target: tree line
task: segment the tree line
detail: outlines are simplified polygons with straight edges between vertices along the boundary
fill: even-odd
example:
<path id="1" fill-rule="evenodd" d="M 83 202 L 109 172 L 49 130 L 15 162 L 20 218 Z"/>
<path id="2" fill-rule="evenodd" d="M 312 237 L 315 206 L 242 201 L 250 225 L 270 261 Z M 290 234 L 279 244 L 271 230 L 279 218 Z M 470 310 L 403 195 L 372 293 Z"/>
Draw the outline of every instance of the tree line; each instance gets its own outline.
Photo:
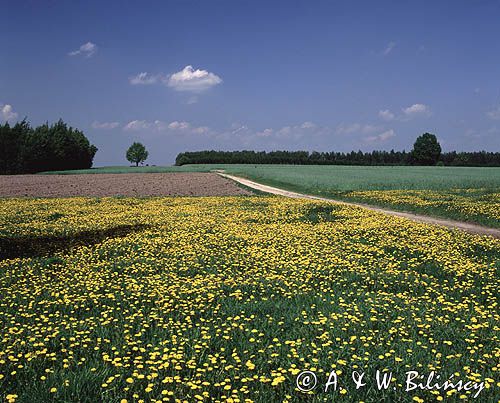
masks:
<path id="1" fill-rule="evenodd" d="M 253 151 L 249 150 L 237 151 L 219 151 L 211 150 L 191 152 L 183 152 L 177 155 L 175 165 L 194 164 L 286 164 L 309 165 L 435 165 L 458 166 L 500 166 L 500 152 L 488 152 L 484 151 L 472 152 L 450 152 L 442 153 L 441 148 L 436 138 L 433 134 L 426 133 L 416 139 L 413 149 L 409 152 L 404 151 L 373 151 L 369 152 L 353 151 L 346 153 L 342 152 L 294 151 Z"/>
<path id="2" fill-rule="evenodd" d="M 47 123 L 34 128 L 25 120 L 10 126 L 8 122 L 0 126 L 0 174 L 34 173 L 44 171 L 78 169 L 85 169 L 91 167 L 97 148 L 89 142 L 83 132 L 68 125 L 61 120 L 51 125 Z"/>
<path id="3" fill-rule="evenodd" d="M 354 151 L 346 153 L 341 152 L 275 151 L 268 152 L 262 151 L 219 151 L 212 150 L 208 151 L 184 152 L 177 154 L 176 165 L 195 164 L 286 164 L 309 165 L 425 165 L 412 162 L 410 153 L 403 151 L 374 151 L 370 152 Z M 438 165 L 455 166 L 500 166 L 500 153 L 483 151 L 475 152 L 459 152 L 454 151 L 441 154 Z"/>

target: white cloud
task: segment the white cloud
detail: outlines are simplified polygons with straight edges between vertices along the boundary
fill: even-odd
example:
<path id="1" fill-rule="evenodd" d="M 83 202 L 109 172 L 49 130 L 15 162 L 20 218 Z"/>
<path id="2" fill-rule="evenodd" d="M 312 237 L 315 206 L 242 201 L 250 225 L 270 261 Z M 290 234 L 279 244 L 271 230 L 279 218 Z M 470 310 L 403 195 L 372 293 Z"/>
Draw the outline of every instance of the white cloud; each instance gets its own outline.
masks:
<path id="1" fill-rule="evenodd" d="M 133 131 L 149 129 L 151 127 L 151 123 L 148 122 L 144 120 L 133 120 L 128 123 L 124 126 L 123 130 L 129 131 Z"/>
<path id="2" fill-rule="evenodd" d="M 172 121 L 168 126 L 169 129 L 174 130 L 185 130 L 190 128 L 190 123 L 183 121 Z"/>
<path id="3" fill-rule="evenodd" d="M 432 113 L 428 105 L 417 103 L 410 106 L 401 109 L 402 113 L 398 115 L 392 112 L 388 109 L 384 110 L 379 110 L 378 114 L 379 118 L 385 121 L 395 121 L 393 120 L 402 121 L 407 121 L 413 118 L 420 117 L 428 117 L 432 115 Z"/>
<path id="4" fill-rule="evenodd" d="M 306 121 L 298 124 L 279 127 L 269 127 L 258 130 L 251 128 L 239 122 L 232 124 L 230 128 L 218 132 L 211 130 L 209 134 L 215 141 L 220 141 L 229 142 L 232 144 L 239 144 L 243 147 L 271 147 L 275 149 L 282 148 L 284 144 L 300 144 L 307 142 L 309 145 L 317 141 L 319 145 L 321 140 L 333 134 L 334 130 L 327 126 L 320 126 L 312 122 Z M 308 147 L 304 143 L 303 147 Z"/>
<path id="5" fill-rule="evenodd" d="M 390 138 L 395 136 L 395 133 L 393 129 L 391 129 L 389 130 L 384 132 L 379 135 L 378 138 L 383 141 L 384 141 Z"/>
<path id="6" fill-rule="evenodd" d="M 311 129 L 316 128 L 316 124 L 315 124 L 311 122 L 307 121 L 303 123 L 300 127 L 303 129 Z"/>
<path id="7" fill-rule="evenodd" d="M 163 131 L 168 129 L 168 124 L 165 122 L 159 120 L 155 120 L 152 125 L 149 126 L 154 126 L 155 129 L 159 131 Z"/>
<path id="8" fill-rule="evenodd" d="M 192 132 L 196 134 L 204 134 L 209 132 L 209 128 L 206 126 L 199 126 L 201 127 L 196 127 L 192 129 Z"/>
<path id="9" fill-rule="evenodd" d="M 113 129 L 118 127 L 119 126 L 119 122 L 102 122 L 94 121 L 91 126 L 95 129 Z"/>
<path id="10" fill-rule="evenodd" d="M 194 70 L 192 66 L 188 65 L 182 70 L 173 74 L 168 78 L 167 85 L 172 88 L 178 91 L 184 91 L 196 93 L 201 92 L 221 83 L 222 83 L 222 79 L 213 73 L 201 69 Z"/>
<path id="11" fill-rule="evenodd" d="M 352 124 L 346 125 L 342 124 L 338 125 L 335 131 L 336 134 L 343 135 L 352 134 L 356 133 L 369 134 L 377 131 L 381 128 L 376 126 L 366 124 L 354 123 Z"/>
<path id="12" fill-rule="evenodd" d="M 145 72 L 141 72 L 134 76 L 129 77 L 130 84 L 135 85 L 152 85 L 161 83 L 177 91 L 191 93 L 191 95 L 184 103 L 188 105 L 198 103 L 198 94 L 199 94 L 223 82 L 222 79 L 215 74 L 205 70 L 197 69 L 195 70 L 190 64 L 180 71 L 170 75 L 166 75 L 161 73 L 157 74 L 153 74 Z"/>
<path id="13" fill-rule="evenodd" d="M 324 126 L 319 126 L 312 122 L 307 121 L 299 124 L 274 128 L 270 127 L 262 130 L 254 130 L 240 123 L 233 123 L 229 129 L 217 131 L 205 126 L 197 126 L 187 121 L 177 120 L 171 121 L 153 120 L 155 121 L 139 120 L 133 120 L 123 126 L 123 130 L 128 131 L 143 131 L 147 134 L 163 134 L 169 136 L 179 135 L 180 136 L 201 136 L 208 137 L 216 141 L 233 141 L 240 142 L 244 145 L 248 145 L 265 143 L 277 145 L 286 141 L 290 142 L 299 141 L 306 139 L 318 139 L 333 132 L 331 128 Z M 367 132 L 373 131 L 372 126 L 366 125 L 361 128 Z"/>
<path id="14" fill-rule="evenodd" d="M 388 130 L 375 136 L 371 136 L 365 137 L 365 141 L 373 143 L 374 142 L 382 142 L 387 140 L 395 136 L 395 133 L 393 129 L 389 129 L 391 130 Z"/>
<path id="15" fill-rule="evenodd" d="M 161 120 L 156 120 L 152 122 L 144 120 L 133 120 L 126 124 L 123 128 L 123 130 L 128 131 L 135 131 L 146 130 L 160 132 L 172 131 L 181 132 L 191 134 L 203 134 L 210 133 L 210 129 L 206 126 L 194 126 L 190 123 L 185 121 L 173 121 L 169 123 Z"/>
<path id="16" fill-rule="evenodd" d="M 293 127 L 293 128 L 289 126 L 284 126 L 276 131 L 276 134 L 279 136 L 284 137 L 288 137 L 294 130 L 296 131 L 300 128 L 297 126 Z M 273 130 L 271 129 L 265 129 L 268 130 Z"/>
<path id="17" fill-rule="evenodd" d="M 385 56 L 392 52 L 393 49 L 395 48 L 396 44 L 395 42 L 389 42 L 383 51 L 382 54 Z"/>
<path id="18" fill-rule="evenodd" d="M 245 125 L 237 124 L 232 125 L 231 130 L 217 134 L 216 138 L 221 138 L 228 140 L 236 138 L 248 144 L 255 140 L 277 141 L 281 142 L 286 141 L 297 141 L 306 138 L 311 138 L 316 136 L 320 136 L 326 133 L 331 133 L 331 129 L 327 127 L 321 127 L 312 122 L 307 121 L 300 124 L 285 126 L 278 128 L 269 127 L 262 130 L 254 130 Z"/>
<path id="19" fill-rule="evenodd" d="M 242 131 L 247 131 L 249 128 L 245 125 L 233 124 L 232 127 L 231 134 L 236 134 Z"/>
<path id="20" fill-rule="evenodd" d="M 73 56 L 82 55 L 86 57 L 90 57 L 96 53 L 98 49 L 97 45 L 91 42 L 88 42 L 80 46 L 78 50 L 72 51 L 68 53 L 69 56 Z"/>
<path id="21" fill-rule="evenodd" d="M 9 104 L 3 104 L 5 105 L 0 104 L 0 114 L 1 120 L 6 121 L 10 121 L 14 120 L 18 117 L 18 113 L 14 112 L 12 106 Z"/>
<path id="22" fill-rule="evenodd" d="M 148 85 L 155 84 L 164 79 L 161 74 L 153 75 L 152 75 L 146 72 L 141 72 L 135 76 L 129 77 L 129 80 L 130 84 L 135 85 Z"/>
<path id="23" fill-rule="evenodd" d="M 380 110 L 378 114 L 380 118 L 386 121 L 391 121 L 395 119 L 395 115 L 389 110 Z"/>
<path id="24" fill-rule="evenodd" d="M 254 133 L 258 137 L 270 137 L 274 132 L 274 130 L 270 128 L 267 128 L 262 131 Z M 282 128 L 281 130 L 283 130 Z"/>
<path id="25" fill-rule="evenodd" d="M 173 131 L 181 131 L 186 133 L 195 134 L 205 134 L 210 132 L 210 129 L 206 126 L 194 126 L 188 122 L 184 121 L 174 121 L 169 123 L 166 127 L 167 128 Z"/>
<path id="26" fill-rule="evenodd" d="M 500 106 L 499 104 L 496 108 L 488 112 L 487 111 L 487 116 L 491 119 L 496 120 L 500 120 Z"/>
<path id="27" fill-rule="evenodd" d="M 418 103 L 402 109 L 403 112 L 406 117 L 411 118 L 419 116 L 429 116 L 431 113 L 430 109 L 427 105 Z"/>
<path id="28" fill-rule="evenodd" d="M 321 127 L 310 121 L 306 121 L 301 124 L 290 126 L 285 126 L 277 130 L 269 129 L 264 130 L 264 132 L 261 132 L 261 136 L 268 136 L 272 135 L 274 137 L 278 140 L 288 139 L 294 141 L 303 138 L 322 134 L 326 131 L 330 131 L 330 128 Z"/>
<path id="29" fill-rule="evenodd" d="M 366 134 L 372 133 L 377 131 L 381 129 L 379 126 L 369 125 L 364 125 L 362 128 L 361 133 Z"/>

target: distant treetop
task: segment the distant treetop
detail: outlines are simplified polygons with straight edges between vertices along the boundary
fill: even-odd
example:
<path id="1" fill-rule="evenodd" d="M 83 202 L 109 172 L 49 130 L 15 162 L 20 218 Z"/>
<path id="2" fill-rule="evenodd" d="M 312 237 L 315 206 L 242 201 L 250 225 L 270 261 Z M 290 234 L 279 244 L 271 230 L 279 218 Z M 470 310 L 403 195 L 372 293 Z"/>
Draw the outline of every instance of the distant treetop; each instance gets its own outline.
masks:
<path id="1" fill-rule="evenodd" d="M 435 135 L 428 133 L 424 133 L 416 139 L 413 149 L 410 155 L 410 160 L 413 164 L 420 165 L 434 165 L 438 162 L 441 155 L 441 147 Z"/>
<path id="2" fill-rule="evenodd" d="M 410 153 L 404 151 L 374 151 L 370 152 L 354 151 L 346 153 L 342 152 L 275 151 L 270 152 L 245 150 L 241 151 L 219 151 L 211 150 L 179 153 L 176 158 L 176 165 L 195 164 L 285 164 L 308 165 L 435 165 L 468 166 L 500 166 L 500 153 L 483 151 L 475 152 L 453 152 L 441 153 L 441 148 L 434 135 L 427 133 L 418 138 L 413 149 Z"/>

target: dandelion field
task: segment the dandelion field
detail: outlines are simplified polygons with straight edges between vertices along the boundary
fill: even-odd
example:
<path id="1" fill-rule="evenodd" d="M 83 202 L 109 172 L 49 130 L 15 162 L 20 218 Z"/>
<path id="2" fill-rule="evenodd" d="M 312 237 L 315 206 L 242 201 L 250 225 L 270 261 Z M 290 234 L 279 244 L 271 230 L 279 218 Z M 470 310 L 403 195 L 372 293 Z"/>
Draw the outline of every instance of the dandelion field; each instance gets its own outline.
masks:
<path id="1" fill-rule="evenodd" d="M 500 191 L 487 189 L 451 189 L 447 190 L 382 190 L 360 191 L 338 192 L 335 197 L 342 200 L 358 202 L 386 207 L 399 210 L 421 213 L 431 216 L 442 216 L 461 221 L 469 221 L 496 228 L 500 228 Z"/>
<path id="2" fill-rule="evenodd" d="M 499 305 L 500 241 L 388 216 L 355 207 L 276 197 L 185 197 L 176 198 L 126 198 L 2 199 L 0 208 L 0 400 L 30 402 L 65 401 L 97 402 L 174 401 L 266 402 L 319 401 L 399 402 L 472 399 L 473 392 L 405 391 L 403 377 L 407 370 L 436 371 L 444 375 L 484 382 L 485 388 L 476 401 L 497 401 L 499 397 L 500 318 Z M 332 369 L 338 374 L 342 390 L 304 393 L 296 389 L 295 378 L 301 370 L 313 370 L 323 380 Z M 383 391 L 369 386 L 356 390 L 348 378 L 353 370 L 394 372 L 394 387 Z"/>

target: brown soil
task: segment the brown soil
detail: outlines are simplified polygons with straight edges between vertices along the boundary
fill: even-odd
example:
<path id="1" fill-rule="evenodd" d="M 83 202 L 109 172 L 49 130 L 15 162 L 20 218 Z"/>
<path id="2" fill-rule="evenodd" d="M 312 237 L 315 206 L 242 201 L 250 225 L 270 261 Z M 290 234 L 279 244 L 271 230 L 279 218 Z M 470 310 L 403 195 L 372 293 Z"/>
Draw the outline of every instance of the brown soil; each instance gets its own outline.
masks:
<path id="1" fill-rule="evenodd" d="M 211 173 L 135 173 L 133 174 L 92 174 L 70 175 L 0 175 L 0 197 L 39 197 L 104 196 L 214 196 L 247 195 L 252 193 L 238 186 L 235 182 Z"/>

